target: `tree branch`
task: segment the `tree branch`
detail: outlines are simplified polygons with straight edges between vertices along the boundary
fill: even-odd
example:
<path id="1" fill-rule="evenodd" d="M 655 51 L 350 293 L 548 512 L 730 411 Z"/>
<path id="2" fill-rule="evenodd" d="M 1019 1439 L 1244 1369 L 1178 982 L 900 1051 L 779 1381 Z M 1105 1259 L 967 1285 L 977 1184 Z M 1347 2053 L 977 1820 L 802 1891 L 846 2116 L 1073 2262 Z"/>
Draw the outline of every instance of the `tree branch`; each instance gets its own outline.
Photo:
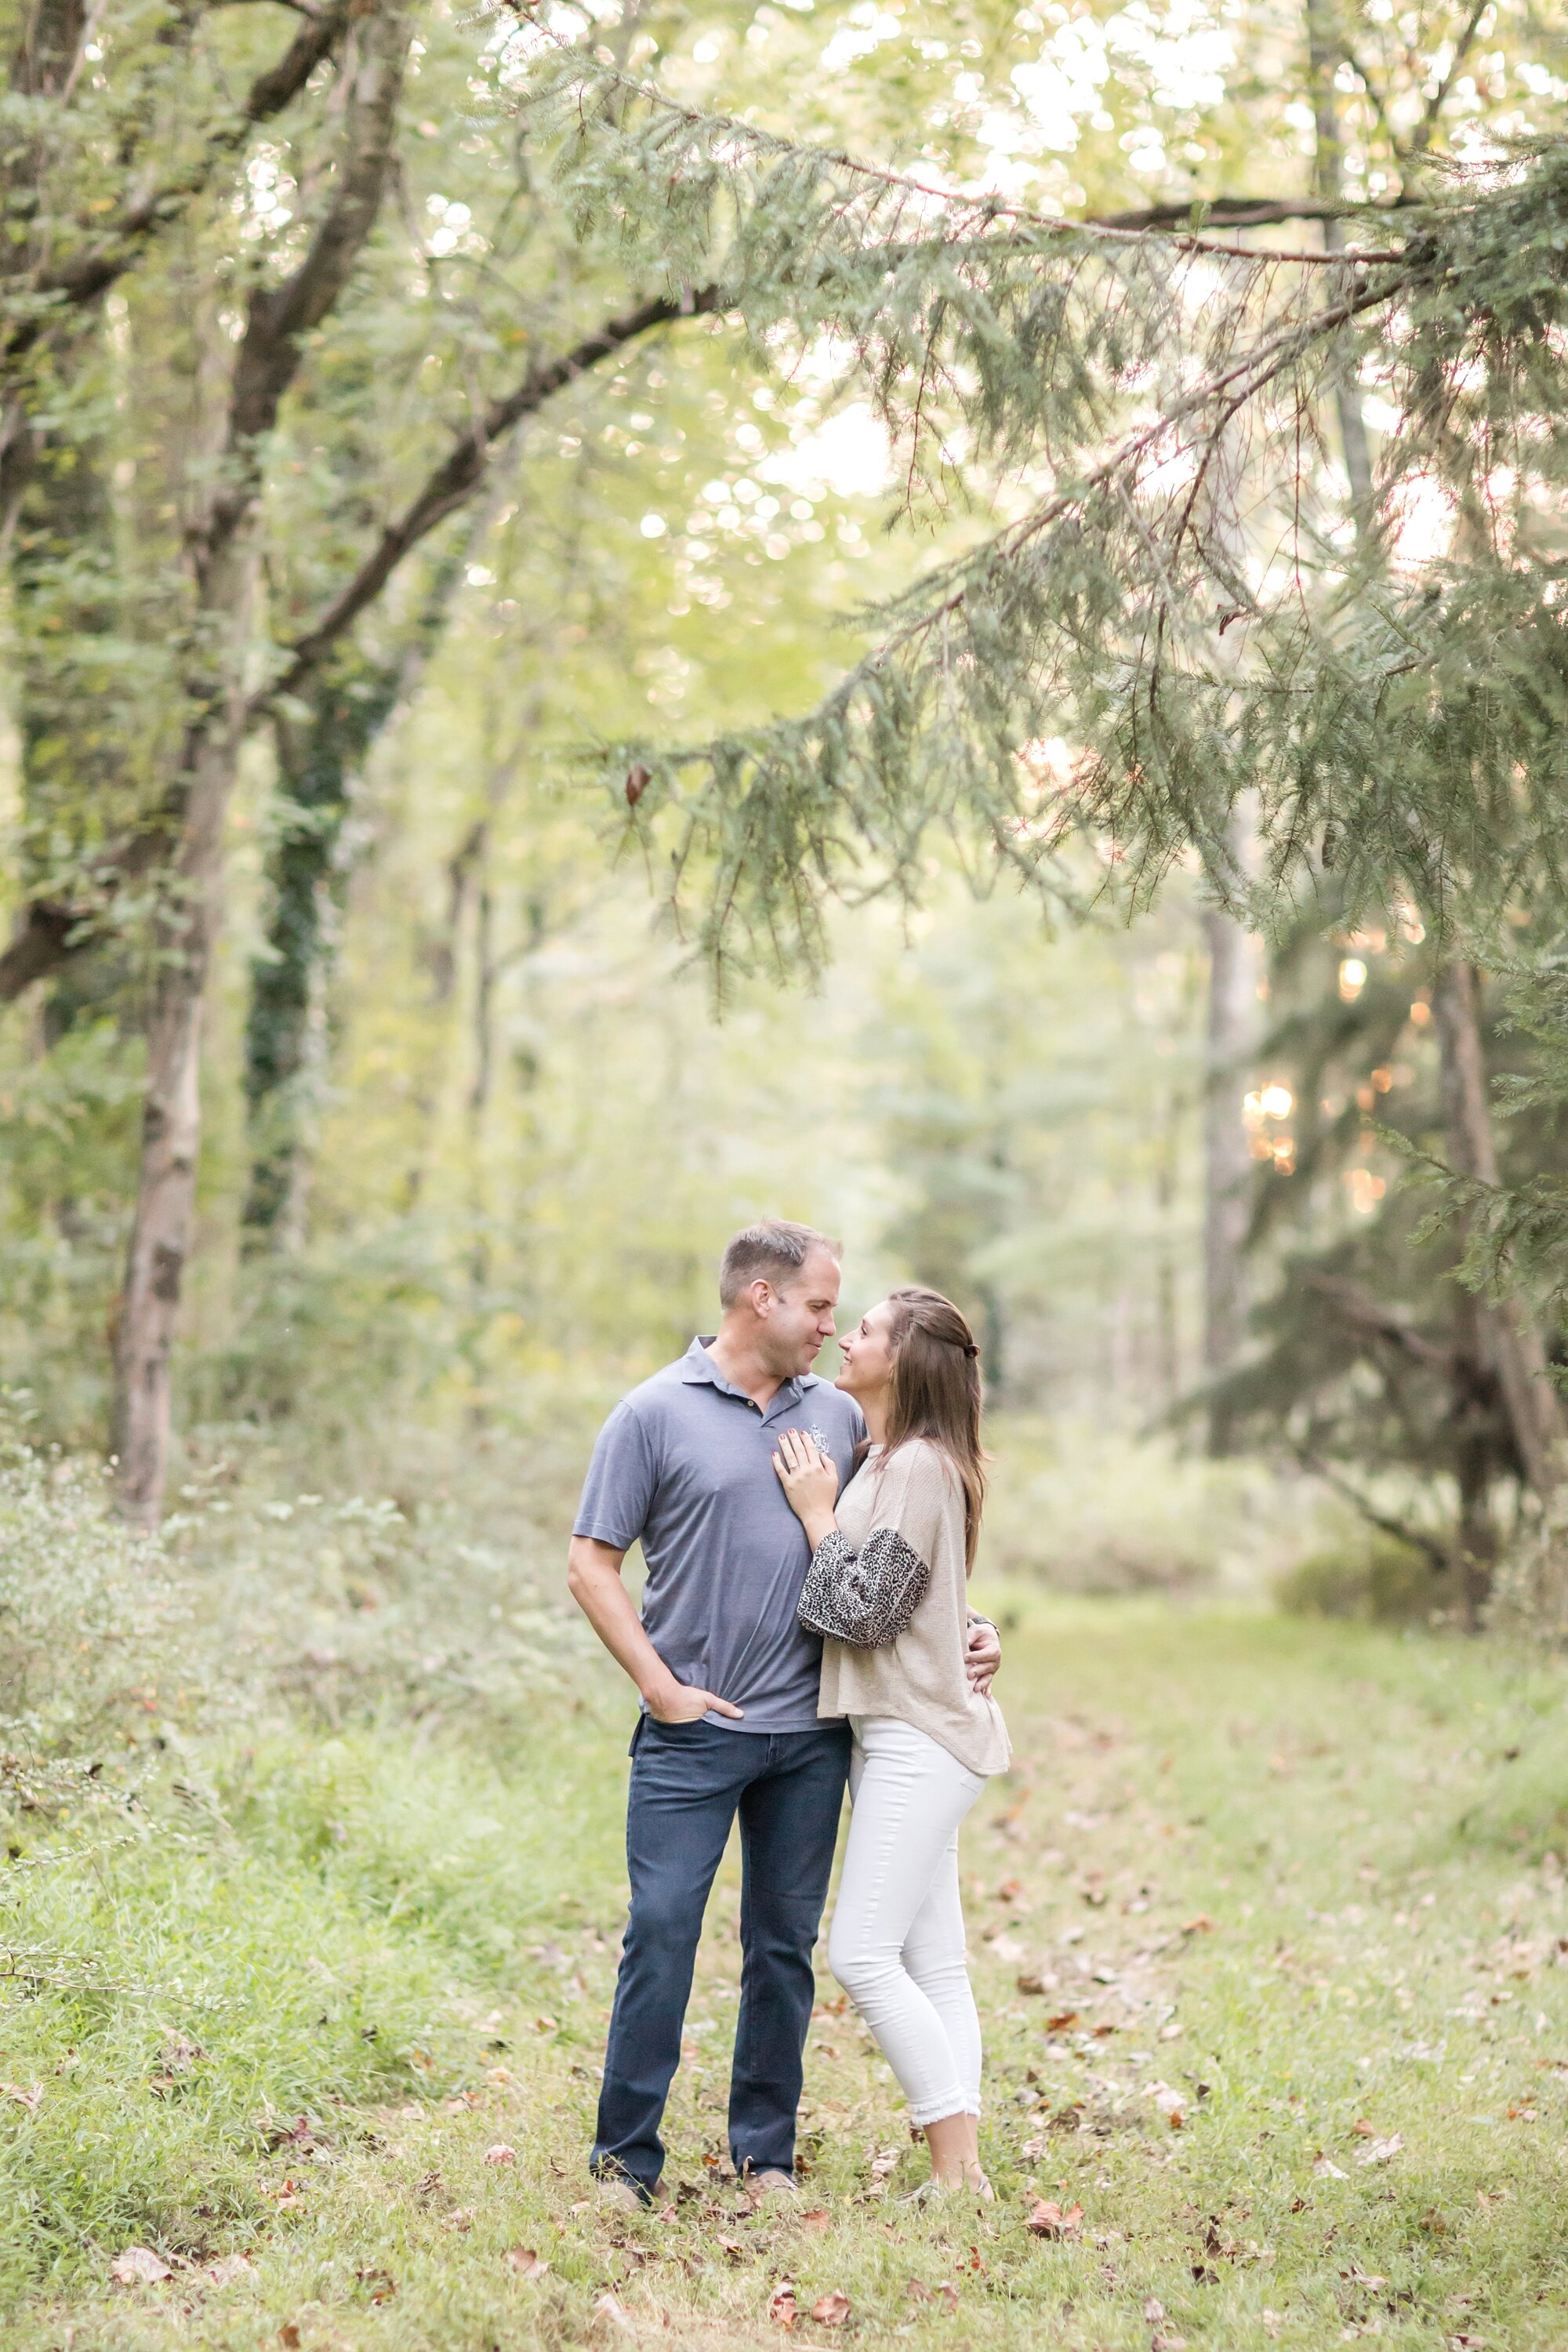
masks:
<path id="1" fill-rule="evenodd" d="M 77 310 L 95 300 L 133 267 L 151 240 L 182 215 L 211 184 L 221 165 L 242 147 L 250 131 L 282 111 L 300 91 L 316 67 L 337 47 L 353 15 L 353 0 L 327 0 L 321 9 L 306 17 L 281 58 L 256 79 L 234 117 L 214 129 L 202 152 L 185 171 L 130 204 L 96 243 L 37 279 L 29 291 L 38 309 L 13 323 L 0 346 L 0 370 L 12 369 L 30 352 L 61 311 Z"/>
<path id="2" fill-rule="evenodd" d="M 684 303 L 658 297 L 605 323 L 554 360 L 535 364 L 510 394 L 491 403 L 481 423 L 459 441 L 310 631 L 283 650 L 288 667 L 273 683 L 254 697 L 245 715 L 247 728 L 261 722 L 283 695 L 300 692 L 360 615 L 374 602 L 405 556 L 481 487 L 499 441 L 558 392 L 647 331 L 683 315 L 710 314 L 724 306 L 720 289 L 698 289 Z M 0 1003 L 8 1003 L 100 940 L 111 925 L 110 907 L 115 887 L 149 872 L 167 846 L 170 819 L 167 812 L 93 863 L 93 880 L 101 877 L 101 892 L 75 902 L 53 897 L 38 898 L 23 908 L 12 939 L 0 954 Z"/>
<path id="3" fill-rule="evenodd" d="M 481 421 L 462 436 L 395 521 L 386 527 L 375 547 L 311 629 L 287 648 L 287 666 L 278 678 L 254 697 L 249 714 L 251 723 L 279 698 L 300 692 L 310 675 L 383 589 L 407 552 L 471 497 L 483 478 L 497 444 L 524 418 L 537 412 L 554 394 L 643 334 L 680 316 L 710 313 L 724 306 L 721 289 L 706 286 L 681 302 L 664 297 L 652 298 L 633 310 L 610 320 L 555 360 L 535 365 L 510 394 L 491 403 Z"/>
<path id="4" fill-rule="evenodd" d="M 1321 1478 L 1351 1504 L 1373 1528 L 1423 1553 L 1435 1571 L 1442 1574 L 1451 1564 L 1451 1554 L 1438 1541 L 1423 1531 L 1378 1510 L 1343 1474 L 1308 1448 L 1296 1448 L 1296 1457 L 1301 1467 Z"/>
<path id="5" fill-rule="evenodd" d="M 1455 1359 L 1453 1349 L 1419 1333 L 1395 1310 L 1369 1297 L 1343 1279 L 1321 1274 L 1311 1278 L 1308 1286 L 1324 1298 L 1342 1321 L 1371 1337 L 1383 1339 L 1414 1360 L 1447 1371 L 1452 1369 Z"/>
<path id="6" fill-rule="evenodd" d="M 277 287 L 257 289 L 250 297 L 245 334 L 237 361 L 226 430 L 227 478 L 215 498 L 193 554 L 199 583 L 251 510 L 257 495 L 256 445 L 274 425 L 281 401 L 299 369 L 304 339 L 334 308 L 374 226 L 391 163 L 409 35 L 405 0 L 382 0 L 379 7 L 361 8 L 357 19 L 364 53 L 357 66 L 334 195 L 297 268 Z"/>
<path id="7" fill-rule="evenodd" d="M 1235 195 L 1185 203 L 1169 202 L 1131 211 L 1086 217 L 1084 225 L 1135 233 L 1191 226 L 1194 213 L 1201 214 L 1203 226 L 1242 227 L 1281 225 L 1298 221 L 1321 221 L 1363 218 L 1369 208 L 1353 206 L 1342 201 L 1309 196 L 1259 197 Z M 1402 194 L 1396 201 L 1375 208 L 1387 213 L 1407 206 L 1416 200 Z"/>

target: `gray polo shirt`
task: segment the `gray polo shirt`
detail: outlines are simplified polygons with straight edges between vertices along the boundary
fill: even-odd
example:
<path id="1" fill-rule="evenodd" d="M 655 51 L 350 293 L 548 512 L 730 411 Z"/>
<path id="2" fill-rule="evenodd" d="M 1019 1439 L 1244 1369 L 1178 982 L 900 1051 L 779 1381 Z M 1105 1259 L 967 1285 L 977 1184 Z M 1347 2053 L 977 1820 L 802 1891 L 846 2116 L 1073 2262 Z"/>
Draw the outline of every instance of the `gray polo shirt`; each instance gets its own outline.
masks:
<path id="1" fill-rule="evenodd" d="M 795 1613 L 809 1559 L 808 1545 L 771 1464 L 782 1431 L 802 1428 L 837 1463 L 842 1488 L 866 1427 L 858 1405 L 812 1373 L 784 1382 L 763 1414 L 748 1396 L 723 1379 L 700 1338 L 682 1358 L 633 1391 L 612 1412 L 596 1442 L 573 1532 L 624 1550 L 640 1539 L 647 1569 L 641 1621 L 657 1653 L 679 1681 L 705 1687 L 746 1710 L 741 1724 L 710 1713 L 702 1719 L 740 1732 L 772 1733 L 816 1728 L 822 1643 L 801 1630 Z"/>

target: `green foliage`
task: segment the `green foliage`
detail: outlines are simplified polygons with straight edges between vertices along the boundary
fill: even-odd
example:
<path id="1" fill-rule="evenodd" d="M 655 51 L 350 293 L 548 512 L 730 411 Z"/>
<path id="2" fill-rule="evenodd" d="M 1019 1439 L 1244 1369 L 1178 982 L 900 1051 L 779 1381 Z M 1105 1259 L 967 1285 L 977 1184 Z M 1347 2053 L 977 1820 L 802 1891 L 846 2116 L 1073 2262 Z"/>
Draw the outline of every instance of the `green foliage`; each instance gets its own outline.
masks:
<path id="1" fill-rule="evenodd" d="M 1339 1530 L 1337 1540 L 1300 1560 L 1275 1584 L 1278 1604 L 1290 1615 L 1351 1619 L 1383 1624 L 1426 1624 L 1444 1616 L 1456 1603 L 1453 1574 L 1434 1569 L 1433 1561 L 1415 1547 L 1374 1530 L 1347 1525 Z"/>
<path id="2" fill-rule="evenodd" d="M 60 1761 L 118 1780 L 160 1724 L 194 1717 L 206 1696 L 203 1668 L 185 1639 L 190 1601 L 168 1577 L 161 1547 L 114 1518 L 102 1470 L 57 1454 L 44 1455 L 12 1439 L 0 1462 L 0 1730 L 9 1780 L 26 1780 L 36 1764 Z"/>

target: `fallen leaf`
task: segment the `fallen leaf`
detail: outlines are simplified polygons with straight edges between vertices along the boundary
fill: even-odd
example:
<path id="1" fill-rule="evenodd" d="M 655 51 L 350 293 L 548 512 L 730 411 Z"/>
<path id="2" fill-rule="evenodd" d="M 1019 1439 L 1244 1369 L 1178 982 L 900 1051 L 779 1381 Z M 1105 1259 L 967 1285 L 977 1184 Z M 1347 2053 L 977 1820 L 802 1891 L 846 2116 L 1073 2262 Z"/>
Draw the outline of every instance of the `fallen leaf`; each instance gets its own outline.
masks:
<path id="1" fill-rule="evenodd" d="M 1026 2218 L 1026 2229 L 1036 2236 L 1052 2240 L 1065 2240 L 1079 2236 L 1084 2214 L 1081 2204 L 1076 2202 L 1065 2211 L 1057 2201 L 1036 2198 Z"/>
<path id="2" fill-rule="evenodd" d="M 550 2266 L 542 2254 L 536 2254 L 531 2246 L 513 2246 L 507 2254 L 507 2260 L 521 2279 L 542 2278 Z"/>
<path id="3" fill-rule="evenodd" d="M 1151 2338 L 1151 2352 L 1186 2352 L 1186 2339 L 1179 2334 L 1170 2331 L 1157 2329 Z"/>
<path id="4" fill-rule="evenodd" d="M 461 2233 L 467 2233 L 471 2230 L 474 2218 L 474 2209 L 459 2207 L 449 2211 L 443 2218 L 443 2226 Z"/>
<path id="5" fill-rule="evenodd" d="M 41 2103 L 44 2087 L 40 2082 L 26 2087 L 0 2082 L 0 2094 L 20 2105 L 30 2114 L 36 2114 Z"/>
<path id="6" fill-rule="evenodd" d="M 395 2298 L 396 2292 L 395 2282 L 390 2273 L 384 2269 L 365 2267 L 355 2270 L 356 2280 L 369 2291 L 370 2299 L 373 2305 L 383 2305 Z"/>
<path id="7" fill-rule="evenodd" d="M 161 2284 L 173 2276 L 171 2267 L 153 2250 L 143 2246 L 132 2246 L 126 2249 L 110 2263 L 110 2276 L 115 2283 L 125 2285 Z"/>
<path id="8" fill-rule="evenodd" d="M 1375 2128 L 1369 2119 L 1363 2117 L 1356 2121 L 1351 2127 L 1352 2135 L 1364 2138 L 1372 2138 L 1376 2137 Z"/>
<path id="9" fill-rule="evenodd" d="M 281 2324 L 279 2331 L 279 2338 L 287 2352 L 298 2352 L 301 2342 L 301 2334 L 297 2323 L 291 2321 Z"/>
<path id="10" fill-rule="evenodd" d="M 1158 2110 L 1164 2116 L 1173 2131 L 1183 2129 L 1184 2113 L 1185 2095 L 1163 2082 L 1155 2082 L 1147 2086 L 1149 2095 Z"/>
<path id="11" fill-rule="evenodd" d="M 1459 2333 L 1448 2336 L 1446 2341 L 1450 2352 L 1482 2352 L 1486 2343 L 1486 2338 L 1472 2334 Z"/>
<path id="12" fill-rule="evenodd" d="M 504 2143 L 496 2143 L 485 2151 L 483 2161 L 488 2165 L 499 2167 L 513 2165 L 516 2161 L 515 2149 Z"/>
<path id="13" fill-rule="evenodd" d="M 1067 2031 L 1079 2022 L 1079 2012 L 1075 2010 L 1068 2010 L 1054 2015 L 1047 2021 L 1047 2030 L 1049 2034 Z"/>
<path id="14" fill-rule="evenodd" d="M 849 2298 L 840 2290 L 835 2289 L 822 2296 L 814 2305 L 811 2312 L 812 2321 L 829 2326 L 840 2326 L 847 2317 L 851 2307 Z"/>
<path id="15" fill-rule="evenodd" d="M 1163 2321 L 1166 2315 L 1163 2305 L 1157 2297 L 1151 2295 L 1144 2302 L 1142 2315 L 1145 2321 L 1152 2325 Z"/>
<path id="16" fill-rule="evenodd" d="M 1348 2179 L 1348 2174 L 1335 2164 L 1325 2154 L 1320 2154 L 1312 2165 L 1313 2176 L 1322 2179 Z"/>
<path id="17" fill-rule="evenodd" d="M 206 2275 L 213 2284 L 220 2288 L 238 2283 L 241 2279 L 255 2275 L 255 2266 L 244 2253 L 234 2253 L 221 2258 L 208 2268 Z"/>
<path id="18" fill-rule="evenodd" d="M 1016 1981 L 1017 1990 L 1026 1995 L 1043 1995 L 1050 1989 L 1042 1976 L 1037 1971 L 1026 1971 L 1018 1975 Z"/>
<path id="19" fill-rule="evenodd" d="M 1213 1932 L 1215 1924 L 1210 1916 L 1205 1913 L 1200 1913 L 1192 1919 L 1183 1924 L 1181 1933 L 1184 1936 Z"/>
<path id="20" fill-rule="evenodd" d="M 1022 1882 L 1016 1877 L 1010 1877 L 999 1885 L 994 1891 L 994 1900 L 1008 1904 L 1015 1903 L 1024 1892 Z"/>
<path id="21" fill-rule="evenodd" d="M 1036 2161 L 1044 2155 L 1047 2144 L 1042 2137 L 1037 2136 L 1024 2142 L 1020 2149 L 1020 2156 L 1026 2162 Z"/>
<path id="22" fill-rule="evenodd" d="M 190 2072 L 205 2061 L 206 2054 L 204 2049 L 181 2032 L 165 2038 L 161 2053 L 162 2064 L 167 2072 L 177 2074 Z"/>
<path id="23" fill-rule="evenodd" d="M 910 2279 L 905 2289 L 906 2296 L 919 2304 L 939 2300 L 944 2303 L 950 2311 L 956 2311 L 959 2306 L 959 2290 L 952 2280 L 943 2280 L 931 2287 L 918 2280 Z"/>
<path id="24" fill-rule="evenodd" d="M 801 2214 L 799 2218 L 801 2227 L 808 2231 L 818 2232 L 826 2231 L 833 2218 L 828 2209 L 814 2209 Z"/>
<path id="25" fill-rule="evenodd" d="M 1357 2160 L 1361 2168 L 1389 2162 L 1403 2147 L 1403 2136 L 1396 2133 L 1386 2137 L 1374 2139 L 1365 2152 Z"/>
<path id="26" fill-rule="evenodd" d="M 633 2329 L 634 2324 L 625 2307 L 612 2292 L 607 2290 L 595 2300 L 594 2307 L 596 2314 L 613 2326 L 629 2331 Z"/>
<path id="27" fill-rule="evenodd" d="M 770 2298 L 767 2308 L 768 2318 L 776 2326 L 784 2329 L 794 2329 L 799 2315 L 792 2281 L 784 2279 L 776 2285 Z"/>

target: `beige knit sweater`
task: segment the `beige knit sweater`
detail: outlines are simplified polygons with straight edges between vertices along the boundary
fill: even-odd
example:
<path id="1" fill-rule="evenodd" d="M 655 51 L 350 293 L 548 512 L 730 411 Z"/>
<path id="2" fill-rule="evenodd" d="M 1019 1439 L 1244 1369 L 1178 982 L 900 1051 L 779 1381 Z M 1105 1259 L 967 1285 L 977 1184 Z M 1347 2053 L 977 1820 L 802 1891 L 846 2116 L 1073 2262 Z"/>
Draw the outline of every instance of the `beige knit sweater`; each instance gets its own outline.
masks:
<path id="1" fill-rule="evenodd" d="M 853 1549 L 860 1550 L 875 1528 L 892 1528 L 931 1568 L 931 1584 L 908 1629 L 893 1642 L 869 1650 L 826 1639 L 818 1707 L 819 1717 L 882 1717 L 905 1721 L 928 1734 L 969 1769 L 986 1776 L 1006 1769 L 1012 1750 L 996 1701 L 977 1696 L 966 1676 L 967 1611 L 963 1496 L 958 1476 L 940 1449 L 925 1439 L 903 1443 L 884 1463 L 882 1448 L 875 1445 L 836 1506 L 837 1524 Z"/>

